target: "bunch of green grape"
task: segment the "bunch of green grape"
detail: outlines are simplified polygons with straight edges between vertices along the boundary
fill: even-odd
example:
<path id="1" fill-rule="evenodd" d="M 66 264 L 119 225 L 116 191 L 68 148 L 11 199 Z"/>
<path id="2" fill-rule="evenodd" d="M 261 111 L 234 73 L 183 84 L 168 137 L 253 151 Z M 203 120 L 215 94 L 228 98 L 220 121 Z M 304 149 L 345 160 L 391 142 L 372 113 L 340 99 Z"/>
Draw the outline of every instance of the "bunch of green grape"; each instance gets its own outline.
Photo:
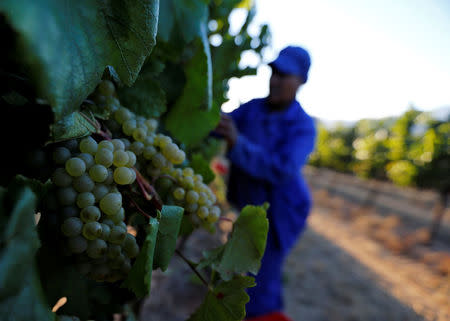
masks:
<path id="1" fill-rule="evenodd" d="M 58 168 L 53 172 L 52 181 L 57 188 L 56 196 L 61 209 L 62 219 L 61 231 L 67 238 L 67 248 L 78 257 L 80 270 L 93 279 L 98 280 L 116 281 L 126 275 L 131 267 L 131 259 L 138 255 L 139 249 L 135 237 L 127 232 L 127 227 L 124 221 L 126 212 L 122 206 L 122 196 L 117 187 L 132 184 L 136 178 L 136 174 L 133 168 L 136 162 L 136 156 L 133 152 L 125 150 L 125 143 L 119 139 L 97 141 L 91 137 L 86 137 L 79 141 L 73 140 L 69 142 L 74 146 L 58 147 L 53 151 L 53 159 Z"/>
<path id="2" fill-rule="evenodd" d="M 209 187 L 203 182 L 203 178 L 200 174 L 195 174 L 192 168 L 188 167 L 184 168 L 176 167 L 182 164 L 185 160 L 185 153 L 172 140 L 169 136 L 160 133 L 156 133 L 158 126 L 158 121 L 152 118 L 146 119 L 136 115 L 124 107 L 120 107 L 113 114 L 114 120 L 109 122 L 116 131 L 119 127 L 123 134 L 130 138 L 131 143 L 129 149 L 138 157 L 138 163 L 137 167 L 153 179 L 163 176 L 170 176 L 173 182 L 171 190 L 171 197 L 165 200 L 184 208 L 187 214 L 194 214 L 190 216 L 194 223 L 201 224 L 211 224 L 217 221 L 220 215 L 220 208 L 214 205 L 216 202 L 216 197 Z"/>

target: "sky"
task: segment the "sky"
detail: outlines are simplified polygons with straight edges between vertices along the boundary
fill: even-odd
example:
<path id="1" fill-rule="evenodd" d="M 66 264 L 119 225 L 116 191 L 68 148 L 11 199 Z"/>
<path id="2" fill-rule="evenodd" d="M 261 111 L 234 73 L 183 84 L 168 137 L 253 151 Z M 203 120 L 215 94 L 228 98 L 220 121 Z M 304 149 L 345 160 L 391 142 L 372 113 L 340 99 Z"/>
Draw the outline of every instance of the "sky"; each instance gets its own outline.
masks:
<path id="1" fill-rule="evenodd" d="M 250 31 L 256 31 L 262 23 L 268 23 L 272 34 L 272 45 L 263 53 L 263 61 L 256 76 L 247 76 L 240 79 L 234 78 L 230 80 L 229 101 L 221 107 L 225 112 L 231 111 L 250 99 L 267 95 L 271 69 L 265 64 L 273 60 L 281 49 L 288 45 L 300 45 L 311 53 L 312 61 L 308 82 L 299 90 L 297 97 L 303 107 L 310 115 L 327 120 L 342 120 L 351 121 L 363 118 L 376 118 L 399 115 L 413 105 L 422 111 L 450 106 L 450 0 L 294 0 L 255 0 L 257 13 Z M 237 29 L 242 25 L 245 15 L 244 10 L 236 10 L 230 17 L 230 24 Z M 256 55 L 244 51 L 241 62 L 242 66 L 255 66 L 260 62 Z"/>

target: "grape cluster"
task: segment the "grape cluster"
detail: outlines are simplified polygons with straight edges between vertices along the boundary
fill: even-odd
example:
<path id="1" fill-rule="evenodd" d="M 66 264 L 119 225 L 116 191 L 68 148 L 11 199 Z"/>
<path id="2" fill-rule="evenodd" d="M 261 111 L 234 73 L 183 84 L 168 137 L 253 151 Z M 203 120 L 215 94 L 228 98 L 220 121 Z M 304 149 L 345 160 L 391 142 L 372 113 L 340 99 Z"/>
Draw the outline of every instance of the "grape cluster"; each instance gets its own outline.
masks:
<path id="1" fill-rule="evenodd" d="M 52 181 L 57 187 L 57 199 L 61 208 L 62 220 L 61 231 L 67 238 L 67 246 L 71 253 L 77 255 L 80 271 L 87 274 L 95 280 L 115 281 L 123 277 L 131 267 L 131 259 L 137 256 L 139 249 L 135 237 L 127 232 L 127 227 L 124 221 L 126 212 L 122 206 L 122 196 L 118 189 L 118 185 L 128 185 L 133 183 L 137 177 L 133 167 L 136 162 L 136 155 L 130 151 L 126 151 L 124 142 L 119 139 L 97 141 L 90 136 L 79 141 L 70 141 L 69 145 L 57 147 L 53 152 L 53 159 L 56 165 L 60 166 L 53 172 Z"/>
<path id="2" fill-rule="evenodd" d="M 214 205 L 216 201 L 216 197 L 209 187 L 203 182 L 203 178 L 200 174 L 195 174 L 193 169 L 189 167 L 183 169 L 175 166 L 182 164 L 185 160 L 185 153 L 172 140 L 169 136 L 160 133 L 156 133 L 158 126 L 158 121 L 152 118 L 146 119 L 136 115 L 124 107 L 120 107 L 113 113 L 114 121 L 109 122 L 116 131 L 120 129 L 122 133 L 129 137 L 131 143 L 129 149 L 137 156 L 139 161 L 137 166 L 140 170 L 144 170 L 149 177 L 156 178 L 163 176 L 170 176 L 174 182 L 171 191 L 171 196 L 166 200 L 184 208 L 187 214 L 195 214 L 190 216 L 195 223 L 202 223 L 211 224 L 217 221 L 220 215 L 220 208 Z"/>

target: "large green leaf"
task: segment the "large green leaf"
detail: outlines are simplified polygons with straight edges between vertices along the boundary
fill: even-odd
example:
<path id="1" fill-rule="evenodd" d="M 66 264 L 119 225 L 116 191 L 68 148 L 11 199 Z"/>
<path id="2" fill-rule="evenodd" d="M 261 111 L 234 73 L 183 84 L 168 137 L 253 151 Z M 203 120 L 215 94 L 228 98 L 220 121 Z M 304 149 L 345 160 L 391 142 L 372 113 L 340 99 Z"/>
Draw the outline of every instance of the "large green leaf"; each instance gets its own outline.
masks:
<path id="1" fill-rule="evenodd" d="M 155 269 L 159 267 L 162 271 L 166 270 L 172 257 L 176 247 L 176 243 L 179 233 L 184 210 L 182 207 L 174 206 L 163 206 L 161 213 L 161 219 L 160 219 L 155 252 L 153 266 Z"/>
<path id="2" fill-rule="evenodd" d="M 35 269 L 35 256 L 40 244 L 35 225 L 34 216 L 36 201 L 36 197 L 30 189 L 17 185 L 8 189 L 8 192 L 1 190 L 0 213 L 1 225 L 0 271 L 0 313 L 2 320 L 13 321 L 44 320 L 54 320 L 54 316 L 51 312 L 42 291 L 41 285 Z"/>
<path id="3" fill-rule="evenodd" d="M 209 265 L 220 273 L 222 279 L 229 280 L 233 277 L 234 273 L 245 273 L 250 272 L 257 275 L 262 257 L 264 253 L 269 225 L 266 216 L 266 208 L 263 206 L 246 206 L 241 212 L 239 217 L 233 225 L 233 230 L 231 235 L 226 244 L 213 250 L 204 252 L 205 260 L 202 261 L 199 268 Z"/>
<path id="4" fill-rule="evenodd" d="M 153 262 L 156 240 L 158 232 L 159 223 L 156 218 L 151 218 L 149 224 L 146 238 L 140 252 L 127 277 L 121 286 L 122 287 L 127 288 L 134 292 L 137 298 L 142 298 L 150 293 L 151 285 L 151 279 Z"/>
<path id="5" fill-rule="evenodd" d="M 41 96 L 50 102 L 58 120 L 76 110 L 84 99 L 93 91 L 100 80 L 106 66 L 110 65 L 114 67 L 123 83 L 130 86 L 135 80 L 145 59 L 150 53 L 155 43 L 159 6 L 159 0 L 84 0 L 72 1 L 46 0 L 2 0 L 0 4 L 0 11 L 18 35 L 18 51 L 23 62 L 30 67 L 34 82 Z"/>
<path id="6" fill-rule="evenodd" d="M 212 320 L 219 321 L 239 321 L 244 319 L 245 315 L 245 304 L 249 301 L 249 297 L 246 292 L 245 289 L 256 285 L 252 277 L 244 276 L 235 276 L 231 281 L 223 282 L 211 291 L 208 292 L 204 301 L 194 314 L 189 319 L 189 321 L 208 321 Z"/>
<path id="7" fill-rule="evenodd" d="M 208 11 L 207 2 L 200 0 L 165 0 L 161 2 L 160 9 L 158 36 L 163 40 L 167 42 L 173 32 L 180 32 L 182 35 L 185 42 L 188 43 L 201 34 L 201 24 L 207 20 Z"/>
<path id="8" fill-rule="evenodd" d="M 29 188 L 19 188 L 2 195 L 0 214 L 1 222 L 1 226 L 0 272 L 0 300 L 19 292 L 25 285 L 22 276 L 27 275 L 34 263 L 35 255 L 40 245 L 38 235 L 35 227 L 34 214 L 36 202 L 36 197 Z M 8 205 L 13 202 L 13 207 Z"/>
<path id="9" fill-rule="evenodd" d="M 40 281 L 38 275 L 35 270 L 33 265 L 28 266 L 29 271 L 23 275 L 16 274 L 16 279 L 20 279 L 24 285 L 17 294 L 10 296 L 3 300 L 0 300 L 0 313 L 2 321 L 27 321 L 31 320 L 50 321 L 55 321 L 55 314 L 51 312 L 50 308 L 47 306 L 45 298 L 42 292 Z"/>
<path id="10" fill-rule="evenodd" d="M 152 60 L 144 65 L 136 81 L 132 87 L 123 87 L 118 89 L 118 94 L 122 105 L 123 105 L 137 114 L 146 117 L 159 117 L 162 113 L 166 111 L 166 103 L 165 94 L 160 85 L 159 80 L 157 77 L 165 67 L 161 62 Z"/>

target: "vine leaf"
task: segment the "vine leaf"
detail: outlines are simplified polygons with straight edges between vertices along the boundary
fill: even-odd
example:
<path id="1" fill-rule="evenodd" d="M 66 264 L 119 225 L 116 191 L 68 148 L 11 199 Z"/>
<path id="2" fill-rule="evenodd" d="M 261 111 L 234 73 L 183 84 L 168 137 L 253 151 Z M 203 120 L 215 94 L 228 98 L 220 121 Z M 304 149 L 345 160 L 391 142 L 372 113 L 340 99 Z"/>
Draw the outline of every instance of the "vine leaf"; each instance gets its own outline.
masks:
<path id="1" fill-rule="evenodd" d="M 50 180 L 48 180 L 44 183 L 37 179 L 35 179 L 29 178 L 19 174 L 20 175 L 16 175 L 12 183 L 11 183 L 15 188 L 15 186 L 20 187 L 25 187 L 25 186 L 31 189 L 34 194 L 36 195 L 38 200 L 41 200 L 47 194 L 50 189 L 52 185 L 52 184 Z"/>
<path id="2" fill-rule="evenodd" d="M 208 10 L 206 1 L 198 0 L 186 0 L 182 1 L 172 0 L 161 1 L 160 8 L 160 15 L 158 31 L 158 36 L 163 40 L 167 42 L 172 34 L 175 30 L 180 32 L 186 44 L 190 42 L 201 33 L 200 26 L 202 22 L 207 20 Z"/>
<path id="3" fill-rule="evenodd" d="M 198 267 L 199 269 L 209 265 L 220 273 L 222 280 L 229 280 L 233 277 L 234 273 L 245 273 L 250 272 L 257 275 L 262 257 L 264 253 L 269 225 L 266 216 L 266 207 L 260 206 L 252 206 L 248 205 L 242 210 L 239 217 L 233 225 L 233 229 L 230 237 L 227 243 L 213 250 L 204 252 L 204 258 Z"/>
<path id="4" fill-rule="evenodd" d="M 154 270 L 159 267 L 162 271 L 166 270 L 173 255 L 176 247 L 176 243 L 180 230 L 184 210 L 182 207 L 174 206 L 163 206 L 161 213 L 161 219 L 160 219 L 155 252 L 153 266 Z"/>
<path id="5" fill-rule="evenodd" d="M 0 193 L 0 247 L 0 316 L 15 316 L 11 320 L 54 320 L 54 316 L 49 309 L 42 291 L 41 285 L 35 269 L 35 256 L 40 244 L 34 221 L 34 215 L 36 203 L 36 197 L 30 189 L 17 186 L 8 190 L 2 189 Z"/>
<path id="6" fill-rule="evenodd" d="M 61 141 L 69 139 L 82 137 L 87 136 L 97 131 L 96 125 L 96 121 L 94 117 L 90 117 L 77 111 L 75 111 L 52 125 L 52 139 L 54 142 Z"/>
<path id="7" fill-rule="evenodd" d="M 214 180 L 215 176 L 214 172 L 211 169 L 209 164 L 207 160 L 206 161 L 200 153 L 197 153 L 192 155 L 190 167 L 191 166 L 195 172 L 203 176 L 203 181 L 207 184 L 211 183 Z"/>
<path id="8" fill-rule="evenodd" d="M 211 56 L 205 22 L 201 28 L 201 41 L 198 42 L 198 48 L 195 54 L 185 67 L 186 83 L 181 95 L 174 105 L 165 116 L 165 125 L 172 135 L 188 146 L 192 146 L 206 136 L 216 125 L 220 118 L 220 106 L 212 104 L 212 71 Z"/>
<path id="9" fill-rule="evenodd" d="M 188 321 L 207 321 L 211 320 L 220 321 L 239 321 L 244 319 L 245 315 L 245 304 L 249 301 L 249 297 L 244 289 L 255 286 L 254 278 L 247 276 L 235 276 L 232 280 L 220 283 L 217 287 L 207 293 L 204 301 L 194 314 L 190 317 Z"/>
<path id="10" fill-rule="evenodd" d="M 159 223 L 156 218 L 151 218 L 148 227 L 147 235 L 141 250 L 127 277 L 120 287 L 127 288 L 134 292 L 137 298 L 142 298 L 150 293 L 151 285 L 151 280 L 153 260 L 158 229 L 159 227 Z"/>
<path id="11" fill-rule="evenodd" d="M 127 0 L 99 0 L 67 1 L 45 0 L 38 1 L 28 0 L 5 0 L 0 2 L 0 11 L 18 35 L 17 42 L 21 61 L 30 68 L 32 77 L 40 95 L 50 103 L 58 120 L 78 109 L 83 100 L 94 90 L 107 66 L 113 66 L 123 83 L 129 86 L 134 82 L 145 60 L 155 44 L 159 7 L 159 0 L 143 0 L 139 1 Z"/>
<path id="12" fill-rule="evenodd" d="M 156 60 L 151 60 L 144 65 L 136 81 L 132 87 L 124 87 L 118 88 L 118 94 L 122 104 L 135 113 L 145 117 L 158 117 L 166 111 L 166 99 L 164 90 L 160 87 L 159 79 L 155 78 L 164 70 L 164 64 Z"/>

